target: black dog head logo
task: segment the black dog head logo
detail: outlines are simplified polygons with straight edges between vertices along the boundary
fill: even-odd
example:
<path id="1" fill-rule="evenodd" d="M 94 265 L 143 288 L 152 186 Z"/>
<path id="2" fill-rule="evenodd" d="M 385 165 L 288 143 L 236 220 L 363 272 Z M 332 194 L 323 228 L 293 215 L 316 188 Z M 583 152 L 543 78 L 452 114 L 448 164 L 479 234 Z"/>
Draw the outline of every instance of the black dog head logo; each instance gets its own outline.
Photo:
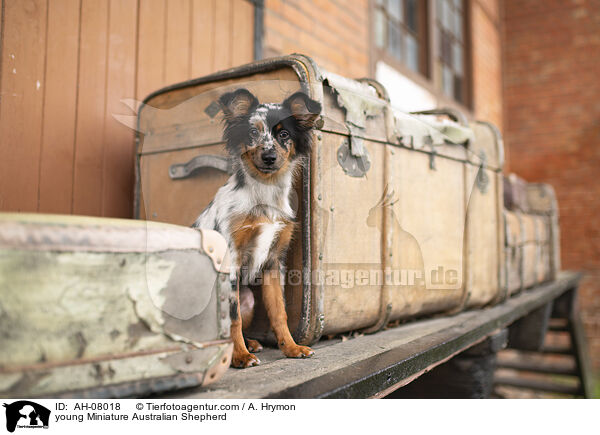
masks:
<path id="1" fill-rule="evenodd" d="M 6 427 L 9 432 L 13 432 L 17 426 L 31 426 L 48 427 L 51 411 L 48 409 L 34 402 L 22 400 L 24 401 L 17 401 L 10 404 L 2 404 L 6 409 Z"/>

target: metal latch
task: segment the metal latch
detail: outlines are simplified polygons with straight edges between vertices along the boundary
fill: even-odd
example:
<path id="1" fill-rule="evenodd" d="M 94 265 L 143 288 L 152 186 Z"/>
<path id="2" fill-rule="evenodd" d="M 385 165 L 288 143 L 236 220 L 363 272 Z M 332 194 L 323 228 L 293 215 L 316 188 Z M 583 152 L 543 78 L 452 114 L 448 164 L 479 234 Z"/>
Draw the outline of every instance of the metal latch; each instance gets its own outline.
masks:
<path id="1" fill-rule="evenodd" d="M 356 156 L 352 155 L 351 147 L 348 140 L 344 140 L 337 151 L 337 159 L 345 174 L 349 176 L 359 178 L 364 176 L 369 170 L 371 165 L 370 158 L 366 150 L 363 155 Z"/>
<path id="2" fill-rule="evenodd" d="M 336 94 L 338 105 L 346 111 L 345 124 L 348 130 L 349 139 L 338 149 L 338 161 L 347 175 L 354 177 L 363 177 L 370 168 L 370 158 L 363 139 L 366 133 L 367 119 L 379 115 L 384 112 L 387 103 L 379 98 L 374 88 L 367 84 L 348 79 L 331 73 L 327 73 L 327 82 L 331 89 Z"/>

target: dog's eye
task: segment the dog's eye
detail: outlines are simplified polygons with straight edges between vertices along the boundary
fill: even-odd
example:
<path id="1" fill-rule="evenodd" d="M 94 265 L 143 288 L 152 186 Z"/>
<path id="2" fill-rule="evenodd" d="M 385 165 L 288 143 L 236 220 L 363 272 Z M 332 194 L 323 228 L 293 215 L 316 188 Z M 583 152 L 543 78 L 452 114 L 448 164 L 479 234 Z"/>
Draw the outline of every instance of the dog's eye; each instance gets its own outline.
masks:
<path id="1" fill-rule="evenodd" d="M 249 131 L 250 136 L 254 138 L 257 138 L 259 135 L 259 131 L 255 128 L 251 128 Z"/>
<path id="2" fill-rule="evenodd" d="M 283 140 L 287 139 L 290 136 L 288 131 L 286 130 L 280 130 L 282 131 L 278 132 L 278 139 Z"/>

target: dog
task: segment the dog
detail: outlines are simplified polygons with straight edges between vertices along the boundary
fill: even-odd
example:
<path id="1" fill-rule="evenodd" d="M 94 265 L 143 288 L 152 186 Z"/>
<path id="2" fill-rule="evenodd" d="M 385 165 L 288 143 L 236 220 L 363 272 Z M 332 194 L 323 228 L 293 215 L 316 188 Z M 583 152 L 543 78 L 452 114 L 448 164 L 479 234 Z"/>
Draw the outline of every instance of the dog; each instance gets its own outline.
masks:
<path id="1" fill-rule="evenodd" d="M 231 269 L 230 277 L 234 294 L 231 303 L 231 335 L 234 345 L 232 366 L 242 368 L 259 365 L 261 361 L 252 353 L 263 349 L 257 341 L 249 339 L 247 348 L 242 331 L 253 314 L 239 308 L 253 305 L 253 295 L 249 303 L 240 302 L 240 292 L 244 296 L 249 295 L 245 283 L 259 280 L 261 284 L 262 299 L 279 347 L 286 357 L 298 358 L 311 357 L 314 353 L 309 347 L 297 345 L 293 339 L 288 328 L 281 279 L 285 274 L 285 257 L 295 229 L 295 212 L 290 205 L 290 194 L 296 174 L 308 158 L 312 141 L 312 131 L 321 111 L 321 105 L 302 92 L 296 92 L 281 103 L 261 103 L 248 89 L 238 89 L 221 96 L 219 100 L 224 116 L 224 138 L 232 163 L 233 174 L 192 226 L 213 229 L 221 233 L 227 241 L 230 255 Z"/>

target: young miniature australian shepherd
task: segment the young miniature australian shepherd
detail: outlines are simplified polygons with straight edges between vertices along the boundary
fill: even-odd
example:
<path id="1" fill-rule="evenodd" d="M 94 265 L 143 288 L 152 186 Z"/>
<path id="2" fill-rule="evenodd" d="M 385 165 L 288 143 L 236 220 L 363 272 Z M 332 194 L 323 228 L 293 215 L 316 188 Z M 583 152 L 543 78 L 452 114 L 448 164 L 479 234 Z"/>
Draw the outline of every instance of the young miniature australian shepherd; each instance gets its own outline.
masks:
<path id="1" fill-rule="evenodd" d="M 290 194 L 295 173 L 300 169 L 309 154 L 312 136 L 312 130 L 321 111 L 321 105 L 301 92 L 294 93 L 280 104 L 270 103 L 260 104 L 256 97 L 246 89 L 239 89 L 221 96 L 220 101 L 224 115 L 224 139 L 233 163 L 233 174 L 225 185 L 220 188 L 213 200 L 197 219 L 193 226 L 214 229 L 221 233 L 228 242 L 231 264 L 231 279 L 235 295 L 231 304 L 231 335 L 234 345 L 232 366 L 243 368 L 258 365 L 261 361 L 251 352 L 257 352 L 263 348 L 254 340 L 248 340 L 247 348 L 242 332 L 242 323 L 252 316 L 240 308 L 240 291 L 249 291 L 244 285 L 249 282 L 260 282 L 263 301 L 279 347 L 287 357 L 310 357 L 314 353 L 309 347 L 296 345 L 288 328 L 281 279 L 284 274 L 285 256 L 293 234 L 295 225 L 295 213 L 290 204 Z"/>

